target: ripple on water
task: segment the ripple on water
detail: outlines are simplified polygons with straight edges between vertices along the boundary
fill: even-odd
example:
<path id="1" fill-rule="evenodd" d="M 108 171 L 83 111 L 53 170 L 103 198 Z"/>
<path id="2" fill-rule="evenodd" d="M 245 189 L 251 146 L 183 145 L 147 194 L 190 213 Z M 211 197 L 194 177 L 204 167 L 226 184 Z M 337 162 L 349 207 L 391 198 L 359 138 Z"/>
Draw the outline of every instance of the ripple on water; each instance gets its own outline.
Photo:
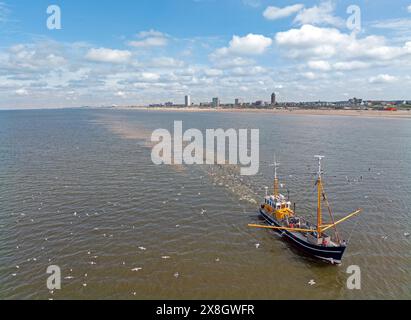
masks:
<path id="1" fill-rule="evenodd" d="M 0 298 L 123 298 L 150 299 L 207 298 L 212 299 L 243 298 L 337 298 L 410 298 L 410 238 L 405 236 L 411 229 L 409 220 L 411 183 L 410 170 L 411 150 L 402 148 L 395 136 L 400 133 L 404 142 L 411 140 L 410 123 L 391 120 L 324 117 L 318 118 L 296 117 L 270 117 L 248 114 L 167 114 L 132 111 L 99 111 L 89 110 L 34 113 L 11 114 L 6 124 L 0 119 L 0 144 L 3 156 L 0 191 L 0 288 Z M 272 169 L 269 165 L 275 150 L 281 160 L 280 176 L 284 192 L 288 189 L 299 213 L 308 216 L 315 214 L 314 163 L 312 149 L 326 154 L 326 186 L 335 214 L 340 217 L 362 206 L 364 213 L 346 224 L 341 231 L 345 238 L 352 236 L 342 267 L 330 267 L 302 255 L 272 232 L 247 228 L 247 223 L 258 222 L 256 207 L 267 186 L 271 187 Z M 239 176 L 239 166 L 196 166 L 178 167 L 154 166 L 150 159 L 150 137 L 153 129 L 170 127 L 174 116 L 187 122 L 193 127 L 253 127 L 261 129 L 261 173 L 252 177 Z M 46 269 L 49 264 L 58 264 L 63 270 L 63 291 L 51 293 L 45 286 Z M 363 277 L 363 288 L 359 293 L 346 290 L 346 267 L 352 264 L 360 265 Z M 391 148 L 389 154 L 381 145 L 382 138 Z M 11 132 L 15 132 L 13 145 L 9 143 Z"/>

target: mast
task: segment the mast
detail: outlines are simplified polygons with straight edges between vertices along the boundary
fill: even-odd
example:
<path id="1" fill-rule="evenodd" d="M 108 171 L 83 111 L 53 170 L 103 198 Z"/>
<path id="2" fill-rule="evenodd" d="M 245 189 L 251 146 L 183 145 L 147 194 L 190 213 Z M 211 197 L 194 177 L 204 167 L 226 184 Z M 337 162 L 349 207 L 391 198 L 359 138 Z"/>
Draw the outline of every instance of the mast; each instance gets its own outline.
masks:
<path id="1" fill-rule="evenodd" d="M 324 157 L 325 156 L 323 156 L 318 155 L 314 157 L 318 159 L 319 166 L 318 173 L 318 174 L 317 186 L 318 190 L 317 215 L 317 230 L 318 238 L 321 238 L 322 234 L 322 206 L 321 202 L 322 192 L 322 167 L 321 162 Z"/>
<path id="2" fill-rule="evenodd" d="M 279 182 L 277 174 L 277 170 L 279 163 L 277 163 L 276 158 L 275 156 L 274 161 L 274 174 L 275 172 L 274 181 L 274 196 L 277 197 L 278 197 L 279 193 Z"/>

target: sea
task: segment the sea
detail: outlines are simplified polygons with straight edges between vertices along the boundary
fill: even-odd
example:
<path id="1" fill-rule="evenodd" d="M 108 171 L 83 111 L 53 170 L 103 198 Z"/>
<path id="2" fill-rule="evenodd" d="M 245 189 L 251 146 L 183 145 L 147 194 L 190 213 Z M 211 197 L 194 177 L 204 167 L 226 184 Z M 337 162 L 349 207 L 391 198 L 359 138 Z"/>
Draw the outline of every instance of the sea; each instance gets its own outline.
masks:
<path id="1" fill-rule="evenodd" d="M 163 299 L 411 299 L 411 119 L 231 112 L 188 112 L 99 109 L 48 110 L 0 111 L 0 299 L 128 299 L 132 300 Z M 257 210 L 268 187 L 270 192 L 273 185 L 273 163 L 274 153 L 280 165 L 278 170 L 282 192 L 295 204 L 297 214 L 316 222 L 316 154 L 324 155 L 324 184 L 336 220 L 362 207 L 363 213 L 338 226 L 341 236 L 349 242 L 342 265 L 337 266 L 318 261 L 302 253 L 273 231 L 249 228 L 248 224 L 263 224 Z M 238 165 L 154 165 L 151 156 L 153 145 L 151 138 L 153 131 L 162 128 L 172 132 L 174 121 L 182 121 L 184 129 L 260 129 L 259 173 L 242 177 Z M 58 266 L 62 287 L 53 289 L 48 285 L 50 266 Z M 351 265 L 360 269 L 360 288 L 349 289 Z"/>

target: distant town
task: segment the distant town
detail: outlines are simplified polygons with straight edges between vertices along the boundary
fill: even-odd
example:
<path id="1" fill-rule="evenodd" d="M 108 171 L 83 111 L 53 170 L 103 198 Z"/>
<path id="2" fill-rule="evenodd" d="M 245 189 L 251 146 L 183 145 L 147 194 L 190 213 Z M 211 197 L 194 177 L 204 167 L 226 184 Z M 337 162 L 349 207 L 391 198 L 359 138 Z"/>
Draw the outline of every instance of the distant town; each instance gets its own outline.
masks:
<path id="1" fill-rule="evenodd" d="M 167 102 L 160 104 L 150 104 L 148 108 L 188 108 L 211 109 L 318 109 L 341 110 L 372 110 L 391 111 L 406 110 L 411 111 L 411 100 L 396 100 L 392 101 L 370 100 L 365 100 L 357 98 L 353 98 L 346 101 L 336 101 L 332 102 L 326 101 L 296 102 L 278 102 L 276 94 L 272 93 L 269 101 L 260 100 L 253 102 L 245 102 L 241 99 L 237 98 L 231 103 L 222 103 L 220 99 L 217 97 L 212 98 L 209 102 L 202 102 L 198 104 L 192 103 L 191 96 L 187 95 L 184 98 L 184 103 L 180 104 L 177 104 L 173 102 Z"/>

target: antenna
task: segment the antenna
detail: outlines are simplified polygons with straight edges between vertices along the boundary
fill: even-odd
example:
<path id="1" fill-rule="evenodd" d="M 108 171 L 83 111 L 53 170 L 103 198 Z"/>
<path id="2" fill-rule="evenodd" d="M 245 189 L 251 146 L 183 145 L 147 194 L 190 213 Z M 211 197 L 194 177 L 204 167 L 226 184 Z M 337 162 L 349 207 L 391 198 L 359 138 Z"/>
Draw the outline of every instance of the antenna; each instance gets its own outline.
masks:
<path id="1" fill-rule="evenodd" d="M 279 178 L 278 177 L 277 174 L 277 170 L 280 164 L 280 163 L 277 162 L 276 156 L 274 153 L 274 162 L 269 166 L 273 166 L 274 168 L 275 179 Z"/>
<path id="2" fill-rule="evenodd" d="M 276 156 L 274 153 L 274 163 L 271 165 L 274 166 L 274 196 L 277 197 L 278 195 L 279 188 L 278 187 L 278 178 L 277 171 L 279 164 L 277 161 Z"/>
<path id="3" fill-rule="evenodd" d="M 319 155 L 317 155 L 314 157 L 318 159 L 319 168 L 318 171 L 318 177 L 320 178 L 322 174 L 322 164 L 321 162 L 323 158 L 324 160 L 325 156 Z"/>

